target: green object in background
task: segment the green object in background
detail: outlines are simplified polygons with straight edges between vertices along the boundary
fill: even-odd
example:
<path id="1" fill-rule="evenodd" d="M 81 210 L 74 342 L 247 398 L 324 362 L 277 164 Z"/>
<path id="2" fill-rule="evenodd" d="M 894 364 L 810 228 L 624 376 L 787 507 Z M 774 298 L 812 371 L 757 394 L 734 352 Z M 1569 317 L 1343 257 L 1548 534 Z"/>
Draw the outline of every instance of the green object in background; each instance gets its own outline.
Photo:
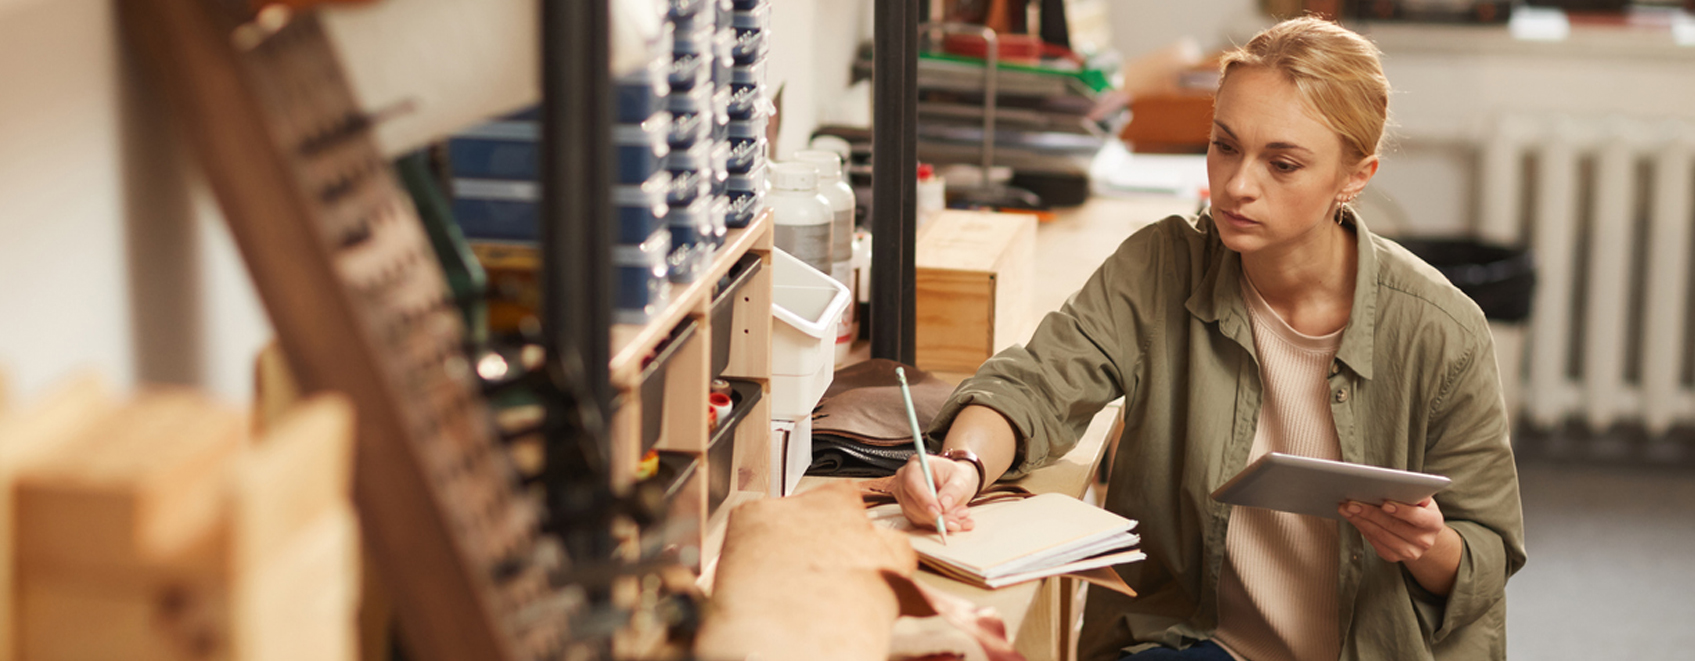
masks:
<path id="1" fill-rule="evenodd" d="M 468 244 L 453 217 L 450 202 L 439 186 L 431 171 L 428 152 L 421 150 L 398 159 L 395 167 L 411 198 L 443 269 L 453 297 L 464 317 L 467 339 L 474 347 L 486 347 L 489 339 L 488 314 L 486 298 L 487 276 Z"/>
<path id="2" fill-rule="evenodd" d="M 1089 65 L 1076 70 L 1063 69 L 1001 61 L 997 63 L 997 70 L 1003 74 L 1012 73 L 1028 74 L 1069 80 L 1082 87 L 1079 91 L 1085 90 L 1093 95 L 1112 88 L 1111 72 Z M 982 68 L 986 64 L 982 58 L 964 56 L 945 53 L 926 52 L 920 54 L 920 59 L 966 65 Z"/>

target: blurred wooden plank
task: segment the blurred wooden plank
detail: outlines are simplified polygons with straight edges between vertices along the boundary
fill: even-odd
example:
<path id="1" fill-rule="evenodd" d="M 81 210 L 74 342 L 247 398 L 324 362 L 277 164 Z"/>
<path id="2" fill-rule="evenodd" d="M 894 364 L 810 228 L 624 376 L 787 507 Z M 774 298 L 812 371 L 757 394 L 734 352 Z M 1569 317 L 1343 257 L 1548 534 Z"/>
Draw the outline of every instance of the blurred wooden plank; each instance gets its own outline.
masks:
<path id="1" fill-rule="evenodd" d="M 361 551 L 352 503 L 353 407 L 346 397 L 331 393 L 314 397 L 287 411 L 253 450 L 245 455 L 234 470 L 232 531 L 237 589 L 236 617 L 233 628 L 238 656 L 244 661 L 281 661 L 306 658 L 345 661 L 355 658 L 358 644 L 357 614 L 361 591 Z"/>
<path id="2" fill-rule="evenodd" d="M 146 661 L 182 661 L 190 659 L 231 659 L 228 633 L 229 597 L 223 566 L 214 561 L 222 556 L 223 539 L 208 536 L 195 547 L 179 554 L 172 562 L 134 571 L 97 573 L 81 567 L 51 566 L 33 568 L 22 577 L 17 592 L 18 653 L 21 659 L 120 659 Z"/>
<path id="3" fill-rule="evenodd" d="M 323 518 L 350 505 L 352 482 L 353 409 L 346 397 L 331 394 L 317 396 L 296 407 L 277 423 L 258 446 L 242 457 L 233 482 L 236 519 L 234 533 L 244 555 L 244 566 L 259 566 L 297 535 Z"/>
<path id="4" fill-rule="evenodd" d="M 56 447 L 75 437 L 110 413 L 116 405 L 107 384 L 98 377 L 85 375 L 46 397 L 41 405 L 0 415 L 0 661 L 11 661 L 16 653 L 18 633 L 14 630 L 13 597 L 16 593 L 15 576 L 17 565 L 14 552 L 14 479 L 18 471 L 27 469 L 42 455 L 51 453 Z"/>
<path id="5" fill-rule="evenodd" d="M 25 572 L 36 563 L 121 569 L 144 567 L 198 542 L 218 521 L 225 476 L 223 467 L 241 447 L 246 436 L 244 415 L 190 391 L 173 389 L 143 392 L 133 401 L 16 477 L 16 561 Z"/>
<path id="6" fill-rule="evenodd" d="M 244 445 L 246 416 L 190 390 L 150 390 L 42 456 L 18 474 L 15 485 L 18 651 L 27 659 L 125 658 L 130 659 L 228 658 L 228 540 L 222 506 L 229 462 Z"/>

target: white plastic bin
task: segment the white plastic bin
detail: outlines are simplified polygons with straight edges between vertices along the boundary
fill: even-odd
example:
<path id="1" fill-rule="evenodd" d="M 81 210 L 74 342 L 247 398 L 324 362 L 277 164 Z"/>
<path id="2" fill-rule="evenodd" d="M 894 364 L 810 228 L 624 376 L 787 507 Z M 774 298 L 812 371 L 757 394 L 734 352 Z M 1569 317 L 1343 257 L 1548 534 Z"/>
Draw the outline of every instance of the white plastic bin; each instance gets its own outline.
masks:
<path id="1" fill-rule="evenodd" d="M 773 248 L 773 325 L 772 338 L 771 417 L 777 420 L 806 420 L 833 379 L 833 352 L 837 326 L 850 301 L 850 293 L 847 287 L 782 250 Z"/>

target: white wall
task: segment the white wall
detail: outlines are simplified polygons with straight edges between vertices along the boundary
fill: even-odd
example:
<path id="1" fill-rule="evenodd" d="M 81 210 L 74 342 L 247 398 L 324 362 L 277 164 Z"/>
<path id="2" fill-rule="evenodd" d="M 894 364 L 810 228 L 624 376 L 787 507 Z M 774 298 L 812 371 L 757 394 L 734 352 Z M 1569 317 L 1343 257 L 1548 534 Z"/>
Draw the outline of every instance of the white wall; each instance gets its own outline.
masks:
<path id="1" fill-rule="evenodd" d="M 0 0 L 0 368 L 21 401 L 74 374 L 94 369 L 122 388 L 146 381 L 197 384 L 235 403 L 250 400 L 253 356 L 272 333 L 223 220 L 161 103 L 121 38 L 111 0 Z M 367 105 L 380 108 L 404 99 L 415 102 L 416 113 L 384 128 L 381 136 L 392 154 L 432 132 L 535 100 L 533 4 L 517 0 L 388 0 L 369 7 L 339 10 L 329 29 L 352 62 L 350 73 Z M 774 43 L 769 80 L 784 87 L 786 118 L 775 150 L 784 157 L 803 146 L 812 129 L 836 114 L 856 45 L 871 34 L 870 0 L 779 0 L 773 3 Z M 446 43 L 458 57 L 396 73 L 408 47 L 441 48 Z"/>
<path id="2" fill-rule="evenodd" d="M 773 44 L 766 75 L 774 93 L 782 88 L 782 119 L 780 133 L 772 153 L 777 159 L 787 159 L 797 150 L 804 149 L 811 134 L 820 124 L 828 123 L 841 116 L 840 106 L 847 90 L 853 59 L 860 42 L 871 38 L 873 25 L 872 2 L 868 0 L 774 0 L 772 4 Z"/>
<path id="3" fill-rule="evenodd" d="M 1114 45 L 1124 56 L 1132 58 L 1175 42 L 1184 37 L 1193 37 L 1205 52 L 1227 48 L 1265 26 L 1269 22 L 1260 13 L 1258 0 L 1185 0 L 1178 2 L 1159 0 L 1109 0 Z"/>
<path id="4" fill-rule="evenodd" d="M 0 177 L 0 320 L 0 363 L 24 400 L 74 373 L 95 370 L 123 388 L 140 381 L 198 383 L 235 402 L 250 397 L 250 357 L 269 332 L 223 227 L 201 189 L 184 184 L 184 167 L 154 92 L 139 81 L 133 58 L 121 44 L 111 2 L 100 0 L 15 1 L 0 6 Z"/>

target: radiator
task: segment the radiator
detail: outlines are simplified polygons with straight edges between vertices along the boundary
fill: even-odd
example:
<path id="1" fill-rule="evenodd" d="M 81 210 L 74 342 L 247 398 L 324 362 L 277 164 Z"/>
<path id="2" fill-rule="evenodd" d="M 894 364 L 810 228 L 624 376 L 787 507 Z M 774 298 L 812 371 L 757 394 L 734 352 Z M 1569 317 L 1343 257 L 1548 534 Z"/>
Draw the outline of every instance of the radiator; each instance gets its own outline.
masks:
<path id="1" fill-rule="evenodd" d="M 1692 383 L 1693 336 L 1691 296 L 1695 182 L 1695 122 L 1676 120 L 1519 115 L 1502 117 L 1481 141 L 1478 234 L 1486 240 L 1531 247 L 1537 259 L 1538 282 L 1524 355 L 1524 373 L 1502 378 L 1522 378 L 1522 419 L 1535 428 L 1548 429 L 1578 420 L 1599 433 L 1621 423 L 1640 424 L 1650 437 L 1663 437 L 1674 426 L 1695 422 L 1695 387 Z"/>

